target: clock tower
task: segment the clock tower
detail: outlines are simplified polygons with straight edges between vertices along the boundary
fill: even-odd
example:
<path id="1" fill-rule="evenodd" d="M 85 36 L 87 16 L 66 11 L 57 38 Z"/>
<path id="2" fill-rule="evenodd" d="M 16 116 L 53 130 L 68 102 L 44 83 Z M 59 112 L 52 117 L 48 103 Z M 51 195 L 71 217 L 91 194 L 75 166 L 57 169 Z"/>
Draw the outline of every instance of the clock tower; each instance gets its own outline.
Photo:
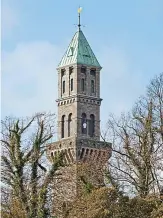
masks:
<path id="1" fill-rule="evenodd" d="M 58 216 L 56 217 L 62 217 L 62 207 L 68 202 L 73 201 L 78 194 L 78 182 L 80 171 L 78 167 L 78 163 L 91 163 L 91 161 L 95 162 L 96 167 L 101 170 L 111 155 L 110 150 L 111 143 L 100 141 L 100 108 L 102 99 L 100 97 L 100 75 L 101 67 L 89 44 L 80 27 L 80 10 L 79 13 L 79 21 L 78 30 L 73 37 L 68 47 L 57 68 L 58 74 L 58 97 L 57 101 L 58 107 L 58 141 L 47 145 L 47 154 L 49 159 L 61 152 L 64 152 L 64 160 L 65 166 L 60 170 L 61 174 L 60 178 L 54 179 L 54 211 Z M 97 181 L 89 179 L 92 183 L 99 185 L 103 183 L 103 178 L 101 175 L 101 179 Z M 97 168 L 92 170 L 99 175 Z"/>

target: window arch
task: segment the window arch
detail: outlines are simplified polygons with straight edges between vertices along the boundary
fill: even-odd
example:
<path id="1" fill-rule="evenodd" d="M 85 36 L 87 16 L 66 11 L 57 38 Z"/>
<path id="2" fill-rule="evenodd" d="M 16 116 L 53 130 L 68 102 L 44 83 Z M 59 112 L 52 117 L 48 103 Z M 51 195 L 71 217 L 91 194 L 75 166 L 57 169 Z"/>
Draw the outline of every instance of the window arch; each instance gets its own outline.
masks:
<path id="1" fill-rule="evenodd" d="M 95 84 L 94 80 L 91 80 L 91 93 L 94 93 L 95 91 Z"/>
<path id="2" fill-rule="evenodd" d="M 70 137 L 72 130 L 71 132 L 72 126 L 72 113 L 70 113 L 68 117 L 68 137 Z"/>
<path id="3" fill-rule="evenodd" d="M 63 115 L 61 121 L 61 138 L 64 138 L 64 134 L 65 124 L 65 115 Z"/>
<path id="4" fill-rule="evenodd" d="M 86 67 L 81 67 L 81 73 L 86 74 Z"/>
<path id="5" fill-rule="evenodd" d="M 83 77 L 81 80 L 81 91 L 84 92 L 85 90 L 85 79 Z"/>
<path id="6" fill-rule="evenodd" d="M 62 96 L 65 92 L 65 80 L 66 70 L 65 69 L 61 69 L 61 89 L 60 90 L 61 98 Z"/>
<path id="7" fill-rule="evenodd" d="M 85 113 L 82 113 L 82 122 L 81 123 L 82 127 L 81 125 L 82 130 L 82 134 L 87 134 L 87 118 Z"/>
<path id="8" fill-rule="evenodd" d="M 96 70 L 95 69 L 91 69 L 90 71 L 90 75 L 94 76 L 94 78 L 96 74 Z"/>
<path id="9" fill-rule="evenodd" d="M 63 81 L 62 88 L 64 94 L 65 92 L 65 81 Z"/>
<path id="10" fill-rule="evenodd" d="M 72 78 L 70 83 L 71 89 L 72 92 L 73 90 L 73 78 Z"/>
<path id="11" fill-rule="evenodd" d="M 92 137 L 94 136 L 95 128 L 95 117 L 92 113 L 90 116 L 89 125 L 89 136 Z"/>

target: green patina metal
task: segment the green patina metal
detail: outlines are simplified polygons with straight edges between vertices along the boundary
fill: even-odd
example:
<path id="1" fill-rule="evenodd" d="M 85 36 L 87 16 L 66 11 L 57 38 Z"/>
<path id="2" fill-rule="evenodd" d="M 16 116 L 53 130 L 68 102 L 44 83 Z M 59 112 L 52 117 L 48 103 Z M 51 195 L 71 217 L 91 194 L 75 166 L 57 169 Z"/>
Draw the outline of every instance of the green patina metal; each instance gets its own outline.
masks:
<path id="1" fill-rule="evenodd" d="M 76 64 L 81 64 L 89 66 L 100 67 L 101 67 L 90 46 L 82 31 L 80 30 L 76 32 L 70 44 L 69 45 L 67 50 L 62 58 L 61 62 L 59 63 L 58 67 L 62 67 L 67 65 Z"/>

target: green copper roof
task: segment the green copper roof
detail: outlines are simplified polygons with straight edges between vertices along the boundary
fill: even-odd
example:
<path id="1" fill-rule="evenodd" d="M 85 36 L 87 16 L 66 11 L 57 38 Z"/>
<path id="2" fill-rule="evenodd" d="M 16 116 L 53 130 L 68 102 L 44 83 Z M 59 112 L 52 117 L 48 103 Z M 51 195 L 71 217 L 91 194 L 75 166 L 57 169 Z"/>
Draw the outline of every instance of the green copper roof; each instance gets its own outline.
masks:
<path id="1" fill-rule="evenodd" d="M 70 44 L 69 45 L 67 50 L 58 66 L 59 67 L 61 67 L 72 64 L 80 64 L 92 66 L 99 67 L 101 67 L 93 52 L 84 35 L 82 31 L 80 30 L 76 32 Z"/>

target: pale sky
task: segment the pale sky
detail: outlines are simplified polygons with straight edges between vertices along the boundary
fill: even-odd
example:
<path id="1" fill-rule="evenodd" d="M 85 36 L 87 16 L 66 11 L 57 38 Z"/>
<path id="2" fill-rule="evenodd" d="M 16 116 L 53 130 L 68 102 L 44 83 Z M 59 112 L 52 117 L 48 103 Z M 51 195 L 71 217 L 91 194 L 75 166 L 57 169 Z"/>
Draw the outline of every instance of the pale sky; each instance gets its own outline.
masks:
<path id="1" fill-rule="evenodd" d="M 83 32 L 102 67 L 101 78 L 101 96 L 103 99 L 101 109 L 101 114 L 102 126 L 107 120 L 109 113 L 114 113 L 119 116 L 122 111 L 128 111 L 140 95 L 144 94 L 146 86 L 155 75 L 160 74 L 163 70 L 163 0 L 139 0 L 135 1 L 127 0 L 103 0 L 99 1 L 87 0 L 71 0 L 67 1 L 59 0 L 2 0 L 2 97 L 2 118 L 9 115 L 20 116 L 28 116 L 40 111 L 57 111 L 57 105 L 55 101 L 57 97 L 57 73 L 56 68 L 78 27 L 73 24 L 77 24 L 77 9 L 79 5 L 83 8 L 81 16 L 81 22 L 86 27 L 82 27 Z"/>

